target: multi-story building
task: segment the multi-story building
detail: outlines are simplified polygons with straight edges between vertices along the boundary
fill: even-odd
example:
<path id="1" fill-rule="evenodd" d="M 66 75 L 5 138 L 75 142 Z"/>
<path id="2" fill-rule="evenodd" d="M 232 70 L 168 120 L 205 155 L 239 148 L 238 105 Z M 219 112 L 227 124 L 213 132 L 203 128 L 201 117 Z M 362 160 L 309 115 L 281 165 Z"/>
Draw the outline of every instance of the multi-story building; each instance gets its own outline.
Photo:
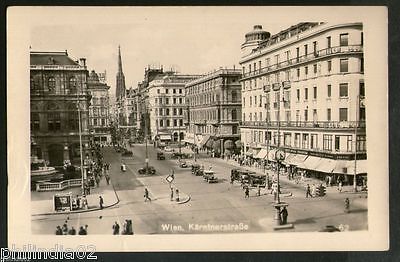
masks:
<path id="1" fill-rule="evenodd" d="M 111 143 L 111 136 L 109 132 L 110 119 L 109 110 L 109 101 L 110 101 L 108 92 L 110 88 L 106 83 L 101 82 L 97 73 L 93 69 L 88 78 L 87 87 L 89 92 L 91 96 L 91 102 L 89 108 L 89 122 L 91 135 L 92 135 L 95 142 L 104 143 Z"/>
<path id="2" fill-rule="evenodd" d="M 244 153 L 260 159 L 274 160 L 274 153 L 277 148 L 283 148 L 286 153 L 285 163 L 289 166 L 307 170 L 320 177 L 333 174 L 351 181 L 352 174 L 366 174 L 366 140 L 364 99 L 365 95 L 363 49 L 363 28 L 361 23 L 330 24 L 326 23 L 301 23 L 271 36 L 258 25 L 254 26 L 254 30 L 246 34 L 245 41 L 242 45 L 242 57 L 240 63 L 242 67 L 242 116 L 241 137 L 244 144 Z"/>
<path id="3" fill-rule="evenodd" d="M 224 143 L 229 140 L 233 143 L 240 138 L 239 125 L 241 114 L 241 86 L 239 81 L 241 77 L 241 70 L 233 69 L 220 69 L 198 78 L 187 83 L 185 87 L 187 110 L 185 121 L 188 128 L 188 136 L 185 142 L 194 144 L 199 147 L 204 146 L 210 138 L 220 143 L 219 149 L 217 153 L 225 154 Z"/>
<path id="4" fill-rule="evenodd" d="M 185 83 L 198 77 L 198 75 L 187 75 L 177 74 L 173 72 L 165 72 L 157 76 L 148 84 L 148 101 L 150 110 L 148 110 L 150 117 L 150 133 L 153 140 L 160 142 L 166 142 L 183 140 L 185 137 L 185 127 L 183 122 L 185 106 Z"/>
<path id="5" fill-rule="evenodd" d="M 30 52 L 30 76 L 31 142 L 32 156 L 36 156 L 49 162 L 51 166 L 58 166 L 63 165 L 64 160 L 69 160 L 74 163 L 79 163 L 80 153 L 79 124 L 81 125 L 81 133 L 84 155 L 88 145 L 88 137 L 89 133 L 88 122 L 89 112 L 88 108 L 90 97 L 87 87 L 87 81 L 88 73 L 86 65 L 86 60 L 82 57 L 79 62 L 71 59 L 66 52 Z"/>

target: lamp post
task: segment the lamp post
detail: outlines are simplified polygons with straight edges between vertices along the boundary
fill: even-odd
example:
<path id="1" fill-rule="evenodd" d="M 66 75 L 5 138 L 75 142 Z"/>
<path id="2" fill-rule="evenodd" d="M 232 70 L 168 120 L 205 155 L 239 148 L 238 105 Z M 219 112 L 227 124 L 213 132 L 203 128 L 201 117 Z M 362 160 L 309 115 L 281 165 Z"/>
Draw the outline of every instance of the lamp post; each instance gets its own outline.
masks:
<path id="1" fill-rule="evenodd" d="M 77 101 L 78 119 L 78 128 L 79 134 L 80 152 L 80 161 L 81 179 L 81 186 L 82 194 L 84 194 L 84 179 L 83 162 L 83 158 L 82 141 L 82 136 L 81 132 L 82 132 L 81 124 L 80 107 L 79 95 L 77 91 Z"/>

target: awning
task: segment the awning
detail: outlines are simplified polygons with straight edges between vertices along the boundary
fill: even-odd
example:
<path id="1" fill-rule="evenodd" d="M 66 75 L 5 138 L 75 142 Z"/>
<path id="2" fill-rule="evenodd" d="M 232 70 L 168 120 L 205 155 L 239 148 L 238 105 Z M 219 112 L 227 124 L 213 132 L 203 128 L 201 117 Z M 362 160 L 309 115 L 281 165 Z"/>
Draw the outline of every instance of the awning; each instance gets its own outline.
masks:
<path id="1" fill-rule="evenodd" d="M 271 161 L 276 161 L 275 156 L 275 152 L 276 154 L 277 149 L 270 149 L 268 153 L 268 160 Z"/>
<path id="2" fill-rule="evenodd" d="M 252 148 L 248 148 L 250 149 L 246 151 L 245 155 L 248 156 L 253 156 L 253 149 Z"/>
<path id="3" fill-rule="evenodd" d="M 202 139 L 198 145 L 200 146 L 198 147 L 203 147 L 208 141 L 210 139 L 211 135 L 204 135 Z"/>
<path id="4" fill-rule="evenodd" d="M 290 154 L 286 154 L 286 157 L 284 161 L 283 161 L 285 164 L 294 165 L 296 166 L 304 162 L 307 157 L 307 155 L 303 155 L 299 154 L 289 153 Z"/>
<path id="5" fill-rule="evenodd" d="M 298 167 L 301 168 L 311 170 L 316 170 L 316 168 L 318 165 L 321 159 L 322 158 L 312 156 L 308 156 L 303 163 L 299 163 Z"/>
<path id="6" fill-rule="evenodd" d="M 316 170 L 321 172 L 328 173 L 332 173 L 333 169 L 334 170 L 336 163 L 335 163 L 336 161 L 332 159 L 322 158 L 321 159 L 319 163 L 316 167 Z"/>
<path id="7" fill-rule="evenodd" d="M 336 163 L 334 170 L 331 172 L 338 174 L 354 175 L 354 160 L 350 161 L 341 160 L 337 160 Z M 357 164 L 356 169 L 357 174 L 362 174 L 367 173 L 367 168 L 366 162 L 367 164 L 367 160 L 357 160 Z"/>
<path id="8" fill-rule="evenodd" d="M 263 159 L 265 158 L 268 152 L 266 149 L 261 149 L 258 153 L 254 158 Z"/>
<path id="9" fill-rule="evenodd" d="M 171 135 L 167 134 L 160 134 L 159 136 L 159 140 L 171 140 Z"/>

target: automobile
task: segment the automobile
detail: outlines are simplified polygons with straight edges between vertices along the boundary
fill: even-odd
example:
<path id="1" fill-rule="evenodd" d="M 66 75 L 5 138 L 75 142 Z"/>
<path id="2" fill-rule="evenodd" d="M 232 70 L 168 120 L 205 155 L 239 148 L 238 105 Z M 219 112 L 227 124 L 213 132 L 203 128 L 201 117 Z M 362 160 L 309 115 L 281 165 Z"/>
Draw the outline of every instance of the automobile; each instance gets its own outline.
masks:
<path id="1" fill-rule="evenodd" d="M 176 159 L 180 158 L 181 159 L 187 159 L 192 157 L 192 155 L 187 153 L 183 153 L 175 152 L 173 154 L 172 152 L 171 158 Z"/>
<path id="2" fill-rule="evenodd" d="M 242 169 L 234 169 L 232 170 L 231 171 L 231 182 L 232 182 L 236 181 L 241 183 L 242 185 L 249 184 L 250 178 L 251 175 L 255 175 L 257 174 L 253 171 L 246 170 Z"/>
<path id="3" fill-rule="evenodd" d="M 147 174 L 152 174 L 153 176 L 156 172 L 155 168 L 152 166 L 147 166 L 149 167 L 144 166 L 144 167 L 138 169 L 138 173 L 141 174 L 146 174 L 146 170 L 147 170 Z"/>
<path id="4" fill-rule="evenodd" d="M 341 230 L 337 227 L 333 225 L 326 225 L 324 229 L 323 227 L 320 231 L 319 229 L 319 232 L 341 232 Z"/>
<path id="5" fill-rule="evenodd" d="M 174 150 L 174 149 L 168 146 L 167 145 L 164 149 L 165 152 L 173 152 Z"/>
<path id="6" fill-rule="evenodd" d="M 214 183 L 218 182 L 218 180 L 215 176 L 215 172 L 211 170 L 204 170 L 203 173 L 203 179 L 209 183 Z"/>
<path id="7" fill-rule="evenodd" d="M 157 160 L 165 160 L 165 156 L 163 152 L 157 152 Z"/>
<path id="8" fill-rule="evenodd" d="M 203 174 L 203 168 L 198 164 L 193 164 L 192 167 L 192 171 L 191 171 L 193 175 L 200 176 L 204 175 Z"/>
<path id="9" fill-rule="evenodd" d="M 129 150 L 125 149 L 123 149 L 121 155 L 122 156 L 132 157 L 133 156 L 133 152 Z"/>
<path id="10" fill-rule="evenodd" d="M 179 166 L 182 168 L 187 168 L 188 166 L 186 162 L 187 161 L 181 160 L 179 161 L 178 162 Z"/>

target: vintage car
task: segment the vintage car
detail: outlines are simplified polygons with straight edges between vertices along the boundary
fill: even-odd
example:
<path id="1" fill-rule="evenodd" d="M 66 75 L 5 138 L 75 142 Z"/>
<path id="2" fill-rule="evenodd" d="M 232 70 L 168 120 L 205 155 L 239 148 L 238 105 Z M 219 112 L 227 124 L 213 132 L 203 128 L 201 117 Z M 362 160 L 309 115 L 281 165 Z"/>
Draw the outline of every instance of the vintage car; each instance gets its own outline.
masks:
<path id="1" fill-rule="evenodd" d="M 215 172 L 211 170 L 204 170 L 203 173 L 203 179 L 209 183 L 214 183 L 218 182 L 217 176 L 216 178 L 215 176 Z"/>
<path id="2" fill-rule="evenodd" d="M 144 167 L 138 169 L 138 173 L 141 174 L 150 174 L 154 175 L 156 172 L 155 168 L 152 166 L 147 166 L 149 167 L 144 166 Z"/>
<path id="3" fill-rule="evenodd" d="M 121 155 L 121 156 L 126 157 L 132 157 L 133 156 L 133 152 L 129 150 L 125 149 L 123 149 Z"/>
<path id="4" fill-rule="evenodd" d="M 191 169 L 192 174 L 198 176 L 202 176 L 203 174 L 203 168 L 198 164 L 192 164 L 192 171 Z"/>
<path id="5" fill-rule="evenodd" d="M 255 173 L 257 172 L 247 170 L 239 169 L 236 168 L 231 170 L 231 182 L 232 184 L 235 180 L 236 181 L 240 183 L 244 186 L 255 187 L 259 186 L 262 187 L 266 187 L 266 175 L 259 175 Z"/>
<path id="6" fill-rule="evenodd" d="M 172 152 L 171 158 L 174 159 L 186 159 L 191 158 L 191 155 L 186 153 L 184 153 L 174 152 L 173 154 Z"/>
<path id="7" fill-rule="evenodd" d="M 188 166 L 187 162 L 184 160 L 180 160 L 179 162 L 178 160 L 179 167 L 183 168 L 187 168 Z"/>
<path id="8" fill-rule="evenodd" d="M 165 160 L 165 154 L 162 152 L 157 152 L 157 160 Z"/>

